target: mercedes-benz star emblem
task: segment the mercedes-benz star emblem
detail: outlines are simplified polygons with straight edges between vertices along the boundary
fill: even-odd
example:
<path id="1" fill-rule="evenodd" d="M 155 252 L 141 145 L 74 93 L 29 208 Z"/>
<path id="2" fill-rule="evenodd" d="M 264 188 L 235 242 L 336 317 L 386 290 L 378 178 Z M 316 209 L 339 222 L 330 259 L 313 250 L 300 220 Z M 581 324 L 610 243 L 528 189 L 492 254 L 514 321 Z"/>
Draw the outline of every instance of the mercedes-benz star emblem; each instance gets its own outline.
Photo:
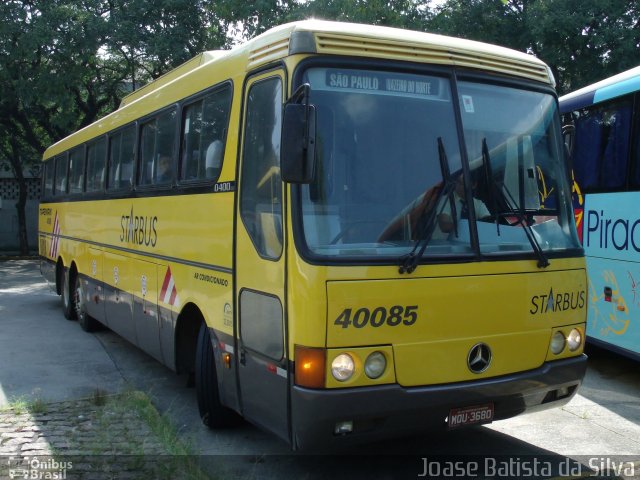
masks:
<path id="1" fill-rule="evenodd" d="M 470 349 L 467 360 L 468 368 L 474 373 L 483 373 L 489 366 L 492 359 L 492 352 L 488 345 L 479 342 Z"/>

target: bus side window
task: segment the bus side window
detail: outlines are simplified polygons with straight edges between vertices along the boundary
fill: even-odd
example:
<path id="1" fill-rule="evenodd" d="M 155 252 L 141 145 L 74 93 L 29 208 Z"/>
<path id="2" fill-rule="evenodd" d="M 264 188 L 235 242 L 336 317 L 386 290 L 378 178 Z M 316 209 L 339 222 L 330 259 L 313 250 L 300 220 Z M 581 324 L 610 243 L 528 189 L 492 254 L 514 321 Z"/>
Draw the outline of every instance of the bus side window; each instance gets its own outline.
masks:
<path id="1" fill-rule="evenodd" d="M 199 101 L 184 108 L 182 131 L 182 157 L 181 180 L 194 180 L 198 178 L 201 133 L 202 127 L 202 101 Z"/>
<path id="2" fill-rule="evenodd" d="M 153 165 L 155 153 L 155 141 L 157 126 L 154 118 L 154 120 L 143 125 L 141 131 L 141 140 L 140 153 L 139 170 L 138 185 L 149 185 L 152 183 L 153 175 Z"/>
<path id="3" fill-rule="evenodd" d="M 632 134 L 633 144 L 633 152 L 635 152 L 635 158 L 631 159 L 633 169 L 632 186 L 635 190 L 640 187 L 640 122 L 635 122 L 635 130 Z"/>
<path id="4" fill-rule="evenodd" d="M 140 173 L 138 179 L 138 184 L 142 186 L 159 185 L 165 185 L 170 183 L 173 178 L 173 151 L 174 147 L 176 110 L 172 110 L 161 113 L 158 117 L 142 125 L 140 156 Z"/>
<path id="5" fill-rule="evenodd" d="M 626 179 L 631 125 L 631 102 L 629 98 L 609 103 L 603 107 L 592 110 L 586 110 L 578 112 L 575 122 L 575 138 L 573 164 L 577 182 L 585 189 L 620 188 L 624 187 Z"/>
<path id="6" fill-rule="evenodd" d="M 71 151 L 69 157 L 69 193 L 74 194 L 82 193 L 84 180 L 84 147 L 80 147 Z"/>
<path id="7" fill-rule="evenodd" d="M 63 195 L 67 193 L 68 158 L 67 154 L 66 153 L 56 157 L 55 162 L 55 172 L 54 191 L 54 195 L 58 196 Z"/>
<path id="8" fill-rule="evenodd" d="M 104 186 L 105 160 L 105 138 L 87 146 L 87 170 L 86 192 L 98 192 L 103 190 Z"/>
<path id="9" fill-rule="evenodd" d="M 181 181 L 213 181 L 217 179 L 220 173 L 223 161 L 225 140 L 231 96 L 231 89 L 226 87 L 221 90 L 209 94 L 202 99 L 185 107 L 182 126 L 182 151 L 180 177 Z"/>
<path id="10" fill-rule="evenodd" d="M 213 180 L 217 179 L 221 171 L 223 160 L 228 118 L 230 109 L 231 95 L 231 88 L 225 88 L 225 89 L 207 96 L 204 100 L 203 113 L 203 128 L 200 153 L 204 156 L 204 177 L 208 180 Z"/>
<path id="11" fill-rule="evenodd" d="M 51 158 L 45 163 L 44 178 L 44 185 L 43 198 L 50 198 L 53 196 L 53 192 L 55 169 L 55 159 Z"/>
<path id="12" fill-rule="evenodd" d="M 569 117 L 567 123 L 563 125 L 562 130 L 563 140 L 566 151 L 568 155 L 567 161 L 571 159 L 573 154 L 573 150 L 575 139 L 575 126 Z"/>
<path id="13" fill-rule="evenodd" d="M 131 189 L 133 187 L 134 179 L 134 161 L 135 139 L 135 126 L 131 126 L 126 128 L 122 133 L 120 165 L 121 169 L 120 174 L 120 182 L 121 188 Z"/>
<path id="14" fill-rule="evenodd" d="M 133 184 L 133 167 L 134 155 L 135 133 L 135 126 L 131 125 L 124 129 L 110 136 L 109 141 L 108 170 L 109 174 L 107 186 L 107 190 L 111 191 L 131 188 Z"/>

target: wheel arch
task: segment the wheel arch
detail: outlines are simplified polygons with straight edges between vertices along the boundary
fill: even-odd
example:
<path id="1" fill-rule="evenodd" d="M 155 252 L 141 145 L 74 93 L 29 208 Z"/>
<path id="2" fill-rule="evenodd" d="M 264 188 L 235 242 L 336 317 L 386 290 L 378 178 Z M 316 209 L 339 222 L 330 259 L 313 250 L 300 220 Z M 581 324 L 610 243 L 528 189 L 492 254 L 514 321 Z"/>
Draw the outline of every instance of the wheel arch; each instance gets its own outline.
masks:
<path id="1" fill-rule="evenodd" d="M 65 268 L 65 263 L 63 257 L 59 256 L 56 262 L 56 272 L 55 276 L 56 284 L 56 292 L 58 295 L 62 295 L 63 289 L 64 276 Z"/>
<path id="2" fill-rule="evenodd" d="M 204 315 L 201 310 L 195 303 L 189 302 L 183 308 L 178 316 L 176 323 L 174 339 L 175 353 L 175 368 L 177 373 L 191 373 L 195 371 L 196 349 L 199 331 L 202 324 L 206 322 Z"/>

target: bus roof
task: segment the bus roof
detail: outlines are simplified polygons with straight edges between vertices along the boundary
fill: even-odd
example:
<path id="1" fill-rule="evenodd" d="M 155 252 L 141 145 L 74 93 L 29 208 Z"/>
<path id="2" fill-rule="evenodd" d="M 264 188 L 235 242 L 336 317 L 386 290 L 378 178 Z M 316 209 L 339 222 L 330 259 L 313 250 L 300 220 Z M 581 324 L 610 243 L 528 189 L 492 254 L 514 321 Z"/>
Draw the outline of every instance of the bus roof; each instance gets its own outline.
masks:
<path id="1" fill-rule="evenodd" d="M 618 97 L 636 91 L 640 90 L 640 66 L 639 66 L 626 71 L 590 85 L 560 97 L 560 109 L 562 114 Z"/>
<path id="2" fill-rule="evenodd" d="M 294 54 L 313 54 L 367 57 L 443 65 L 450 65 L 519 77 L 555 86 L 555 82 L 548 66 L 534 56 L 499 46 L 458 38 L 387 27 L 316 20 L 305 20 L 278 26 L 230 50 L 205 52 L 125 97 L 117 110 L 51 146 L 45 152 L 43 158 L 48 158 L 146 115 L 156 110 L 202 90 L 208 86 L 232 77 L 229 72 L 248 71 Z M 188 82 L 176 83 L 181 79 L 189 78 Z"/>

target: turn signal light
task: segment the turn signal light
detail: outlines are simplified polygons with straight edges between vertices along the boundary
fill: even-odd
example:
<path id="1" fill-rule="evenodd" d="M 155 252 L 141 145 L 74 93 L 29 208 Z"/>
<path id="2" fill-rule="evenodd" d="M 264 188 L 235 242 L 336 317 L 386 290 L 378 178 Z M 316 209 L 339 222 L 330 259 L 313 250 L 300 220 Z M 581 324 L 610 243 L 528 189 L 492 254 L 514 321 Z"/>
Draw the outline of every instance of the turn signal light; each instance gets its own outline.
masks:
<path id="1" fill-rule="evenodd" d="M 228 353 L 224 353 L 222 356 L 224 366 L 226 367 L 224 368 L 230 369 L 231 367 L 231 355 Z"/>
<path id="2" fill-rule="evenodd" d="M 326 351 L 322 348 L 314 348 L 295 345 L 295 384 L 301 386 L 311 388 L 324 388 L 325 384 Z"/>

